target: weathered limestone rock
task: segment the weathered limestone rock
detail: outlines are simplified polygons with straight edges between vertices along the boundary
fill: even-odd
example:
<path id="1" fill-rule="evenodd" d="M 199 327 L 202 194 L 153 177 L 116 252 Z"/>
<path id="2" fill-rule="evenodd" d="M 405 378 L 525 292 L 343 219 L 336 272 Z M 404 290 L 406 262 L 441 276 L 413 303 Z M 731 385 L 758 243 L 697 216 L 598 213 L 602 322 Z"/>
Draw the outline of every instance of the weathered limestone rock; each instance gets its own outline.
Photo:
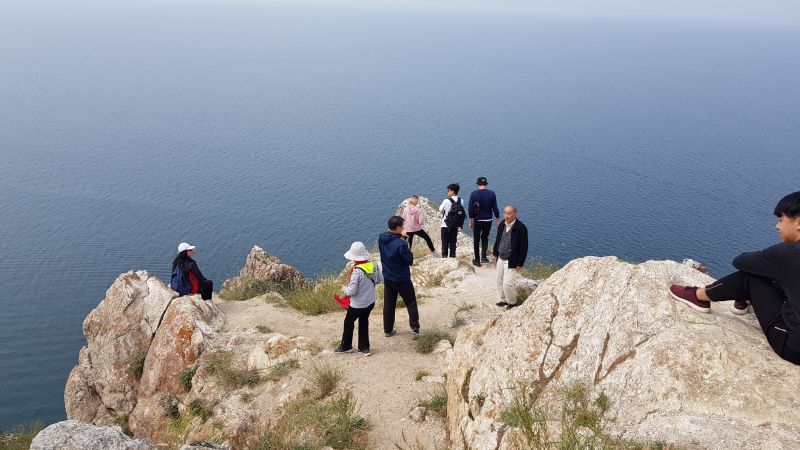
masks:
<path id="1" fill-rule="evenodd" d="M 159 279 L 143 271 L 131 271 L 120 275 L 108 290 L 104 299 L 85 319 L 83 326 L 88 345 L 81 350 L 79 363 L 70 374 L 65 391 L 65 406 L 69 418 L 96 422 L 109 415 L 119 415 L 131 413 L 136 403 L 137 382 L 133 369 L 146 354 L 163 315 L 176 293 Z"/>
<path id="2" fill-rule="evenodd" d="M 100 427 L 84 422 L 73 420 L 67 420 L 50 425 L 39 433 L 32 441 L 31 450 L 155 450 L 156 447 L 142 440 L 135 440 L 125 435 L 116 429 L 109 427 Z"/>
<path id="3" fill-rule="evenodd" d="M 443 281 L 447 275 L 459 268 L 459 260 L 454 258 L 441 258 L 427 257 L 415 263 L 411 270 L 412 280 L 415 285 L 427 287 L 441 286 Z"/>
<path id="4" fill-rule="evenodd" d="M 136 436 L 147 436 L 153 439 L 166 439 L 162 425 L 164 413 L 159 401 L 166 395 L 180 399 L 187 393 L 181 383 L 180 374 L 195 365 L 200 355 L 210 347 L 210 342 L 223 324 L 224 320 L 218 308 L 213 303 L 204 301 L 197 295 L 176 298 L 167 311 L 150 347 L 145 360 L 142 378 L 138 390 L 138 402 L 130 418 L 130 427 Z"/>
<path id="5" fill-rule="evenodd" d="M 410 411 L 409 416 L 414 422 L 424 422 L 426 418 L 427 412 L 426 408 L 421 406 L 417 406 Z"/>
<path id="6" fill-rule="evenodd" d="M 284 263 L 278 258 L 268 253 L 263 249 L 255 245 L 247 256 L 245 263 L 240 272 L 239 276 L 225 281 L 222 288 L 223 291 L 231 289 L 236 285 L 242 283 L 251 283 L 254 281 L 262 281 L 272 283 L 288 288 L 293 288 L 301 286 L 305 283 L 304 277 L 298 269 L 290 265 Z"/>
<path id="7" fill-rule="evenodd" d="M 510 437 L 516 433 L 501 421 L 501 415 L 524 385 L 541 387 L 538 405 L 553 407 L 560 405 L 559 393 L 566 387 L 584 383 L 596 395 L 603 391 L 612 401 L 605 418 L 610 432 L 644 442 L 661 441 L 689 448 L 794 448 L 800 440 L 800 369 L 774 355 L 751 314 L 741 318 L 730 313 L 728 303 L 713 304 L 713 314 L 700 314 L 671 299 L 666 290 L 671 283 L 705 285 L 711 278 L 688 266 L 669 261 L 649 262 L 633 266 L 613 258 L 586 257 L 573 261 L 542 283 L 523 305 L 486 324 L 465 326 L 459 333 L 447 374 L 449 432 L 454 448 L 510 448 Z"/>

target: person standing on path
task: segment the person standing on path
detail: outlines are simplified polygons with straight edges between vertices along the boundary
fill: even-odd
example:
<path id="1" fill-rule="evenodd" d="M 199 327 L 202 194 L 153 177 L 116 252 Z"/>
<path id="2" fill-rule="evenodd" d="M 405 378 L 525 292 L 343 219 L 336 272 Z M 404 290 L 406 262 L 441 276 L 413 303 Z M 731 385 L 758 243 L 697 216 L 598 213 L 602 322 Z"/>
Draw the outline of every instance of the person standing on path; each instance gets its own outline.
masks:
<path id="1" fill-rule="evenodd" d="M 408 201 L 408 205 L 404 208 L 402 217 L 404 221 L 404 226 L 405 232 L 408 237 L 408 245 L 410 250 L 412 248 L 414 235 L 417 235 L 424 239 L 430 251 L 435 252 L 434 246 L 430 237 L 423 228 L 424 224 L 424 216 L 420 208 L 417 206 L 419 202 L 419 197 L 416 195 L 412 195 Z"/>
<path id="2" fill-rule="evenodd" d="M 457 238 L 463 224 L 464 216 L 463 217 L 464 210 L 461 198 L 457 196 L 460 189 L 460 184 L 455 183 L 448 185 L 448 197 L 444 199 L 438 210 L 442 213 L 441 231 L 442 258 L 450 257 L 455 258 L 456 254 Z M 451 213 L 454 209 L 461 212 L 460 223 L 458 218 L 451 216 Z"/>
<path id="3" fill-rule="evenodd" d="M 528 245 L 528 231 L 526 227 L 517 217 L 517 208 L 513 205 L 509 205 L 504 208 L 504 221 L 499 225 L 493 252 L 497 275 L 497 286 L 501 301 L 495 304 L 500 307 L 505 306 L 509 309 L 517 306 L 516 290 L 517 268 L 524 266 L 527 257 Z"/>
<path id="4" fill-rule="evenodd" d="M 384 286 L 384 299 L 383 312 L 384 332 L 386 337 L 390 337 L 397 333 L 394 328 L 396 305 L 398 295 L 403 299 L 409 316 L 409 322 L 414 338 L 418 336 L 420 327 L 418 311 L 414 286 L 411 279 L 410 268 L 413 263 L 413 256 L 404 239 L 403 233 L 404 229 L 402 217 L 394 216 L 389 219 L 388 224 L 389 231 L 382 233 L 379 238 L 379 249 L 383 268 Z"/>
<path id="5" fill-rule="evenodd" d="M 500 218 L 495 192 L 488 188 L 488 180 L 484 177 L 479 177 L 476 183 L 477 189 L 470 194 L 468 214 L 470 219 L 470 226 L 473 230 L 474 257 L 473 264 L 478 267 L 481 267 L 481 263 L 489 263 L 487 255 L 489 238 L 493 219 L 497 219 L 498 227 L 500 223 L 499 216 Z"/>
<path id="6" fill-rule="evenodd" d="M 352 342 L 355 320 L 359 321 L 358 338 L 358 351 L 365 356 L 371 356 L 368 327 L 369 323 L 369 316 L 374 307 L 376 300 L 376 285 L 384 282 L 380 267 L 373 262 L 370 254 L 363 243 L 357 241 L 352 244 L 348 252 L 344 253 L 345 258 L 353 262 L 348 285 L 343 288 L 344 294 L 349 297 L 349 304 L 344 321 L 342 340 L 338 348 L 333 351 L 337 353 L 348 353 L 353 351 Z"/>

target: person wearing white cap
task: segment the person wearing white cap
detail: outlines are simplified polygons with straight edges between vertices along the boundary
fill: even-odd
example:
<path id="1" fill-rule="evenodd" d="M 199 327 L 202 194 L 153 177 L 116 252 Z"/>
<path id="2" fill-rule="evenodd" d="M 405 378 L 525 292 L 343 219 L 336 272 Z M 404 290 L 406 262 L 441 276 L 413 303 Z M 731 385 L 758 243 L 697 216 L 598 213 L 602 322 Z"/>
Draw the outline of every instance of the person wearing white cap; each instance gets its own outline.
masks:
<path id="1" fill-rule="evenodd" d="M 211 300 L 213 291 L 213 282 L 204 277 L 193 257 L 195 246 L 189 244 L 185 242 L 181 242 L 178 247 L 178 254 L 172 262 L 172 274 L 171 287 L 181 295 L 200 294 L 203 300 Z"/>
<path id="2" fill-rule="evenodd" d="M 349 297 L 349 303 L 344 321 L 344 327 L 341 344 L 333 351 L 337 353 L 348 353 L 353 351 L 352 342 L 355 320 L 359 321 L 358 340 L 358 351 L 365 356 L 371 356 L 368 326 L 369 316 L 376 302 L 376 291 L 375 286 L 384 282 L 380 267 L 373 262 L 370 254 L 362 242 L 357 241 L 352 243 L 349 251 L 344 254 L 345 258 L 353 262 L 350 272 L 348 285 L 343 288 L 344 294 Z"/>

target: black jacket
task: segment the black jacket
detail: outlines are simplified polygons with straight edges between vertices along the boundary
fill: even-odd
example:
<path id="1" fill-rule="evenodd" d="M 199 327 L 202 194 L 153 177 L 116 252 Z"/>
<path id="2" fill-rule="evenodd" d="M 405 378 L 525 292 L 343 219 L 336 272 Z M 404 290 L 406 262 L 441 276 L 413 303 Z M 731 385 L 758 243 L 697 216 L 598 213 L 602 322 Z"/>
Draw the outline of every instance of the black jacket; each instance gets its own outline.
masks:
<path id="1" fill-rule="evenodd" d="M 800 348 L 800 338 L 800 242 L 793 243 L 781 243 L 760 251 L 743 254 L 734 259 L 733 266 L 741 271 L 766 278 L 777 283 L 783 291 L 785 298 L 785 302 L 782 307 L 782 317 L 785 324 L 794 335 L 796 340 L 791 347 Z"/>
<path id="2" fill-rule="evenodd" d="M 528 231 L 526 226 L 517 218 L 511 230 L 511 251 L 509 259 L 509 268 L 523 267 L 527 258 L 528 246 Z M 505 232 L 505 223 L 504 221 L 499 225 L 493 250 L 493 255 L 499 258 L 499 249 L 501 240 Z"/>

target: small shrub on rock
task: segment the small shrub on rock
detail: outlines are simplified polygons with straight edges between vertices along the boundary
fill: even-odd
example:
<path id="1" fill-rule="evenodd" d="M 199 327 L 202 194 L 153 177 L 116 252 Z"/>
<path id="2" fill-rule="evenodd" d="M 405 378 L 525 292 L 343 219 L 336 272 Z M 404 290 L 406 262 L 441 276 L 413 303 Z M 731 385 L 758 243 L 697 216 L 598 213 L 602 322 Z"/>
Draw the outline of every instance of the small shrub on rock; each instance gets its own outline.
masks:
<path id="1" fill-rule="evenodd" d="M 528 264 L 518 269 L 518 273 L 523 277 L 535 280 L 542 280 L 546 279 L 561 268 L 558 264 L 543 261 L 538 259 L 534 259 Z"/>
<path id="2" fill-rule="evenodd" d="M 189 367 L 180 373 L 180 378 L 181 386 L 184 388 L 185 392 L 189 392 L 192 387 L 192 380 L 196 372 L 197 368 L 196 366 L 191 366 L 193 367 Z"/>
<path id="3" fill-rule="evenodd" d="M 225 352 L 219 352 L 209 357 L 206 362 L 205 369 L 210 375 L 214 376 L 224 385 L 229 388 L 252 387 L 257 385 L 262 381 L 259 373 L 256 369 L 244 369 L 239 367 L 234 363 L 232 354 Z"/>
<path id="4" fill-rule="evenodd" d="M 448 333 L 435 329 L 421 333 L 416 339 L 415 348 L 418 353 L 424 354 L 428 354 L 432 352 L 438 342 L 442 340 L 448 340 L 452 344 L 454 341 L 453 337 Z"/>
<path id="5" fill-rule="evenodd" d="M 11 429 L 7 432 L 0 432 L 0 449 L 7 450 L 26 450 L 30 448 L 30 445 L 33 439 L 44 427 L 42 423 L 38 421 L 27 425 L 19 425 Z"/>
<path id="6" fill-rule="evenodd" d="M 142 352 L 137 353 L 130 359 L 128 371 L 130 375 L 133 379 L 137 381 L 141 380 L 143 375 L 144 365 L 146 357 L 146 353 Z"/>
<path id="7" fill-rule="evenodd" d="M 338 384 L 342 377 L 342 372 L 337 368 L 335 368 L 325 363 L 316 363 L 309 366 L 307 374 L 307 378 L 311 383 L 314 389 L 313 396 L 316 399 L 322 399 L 331 394 Z"/>
<path id="8" fill-rule="evenodd" d="M 188 404 L 188 410 L 191 415 L 195 417 L 199 417 L 202 421 L 202 422 L 206 422 L 213 414 L 212 410 L 204 405 L 200 400 L 196 399 Z"/>

